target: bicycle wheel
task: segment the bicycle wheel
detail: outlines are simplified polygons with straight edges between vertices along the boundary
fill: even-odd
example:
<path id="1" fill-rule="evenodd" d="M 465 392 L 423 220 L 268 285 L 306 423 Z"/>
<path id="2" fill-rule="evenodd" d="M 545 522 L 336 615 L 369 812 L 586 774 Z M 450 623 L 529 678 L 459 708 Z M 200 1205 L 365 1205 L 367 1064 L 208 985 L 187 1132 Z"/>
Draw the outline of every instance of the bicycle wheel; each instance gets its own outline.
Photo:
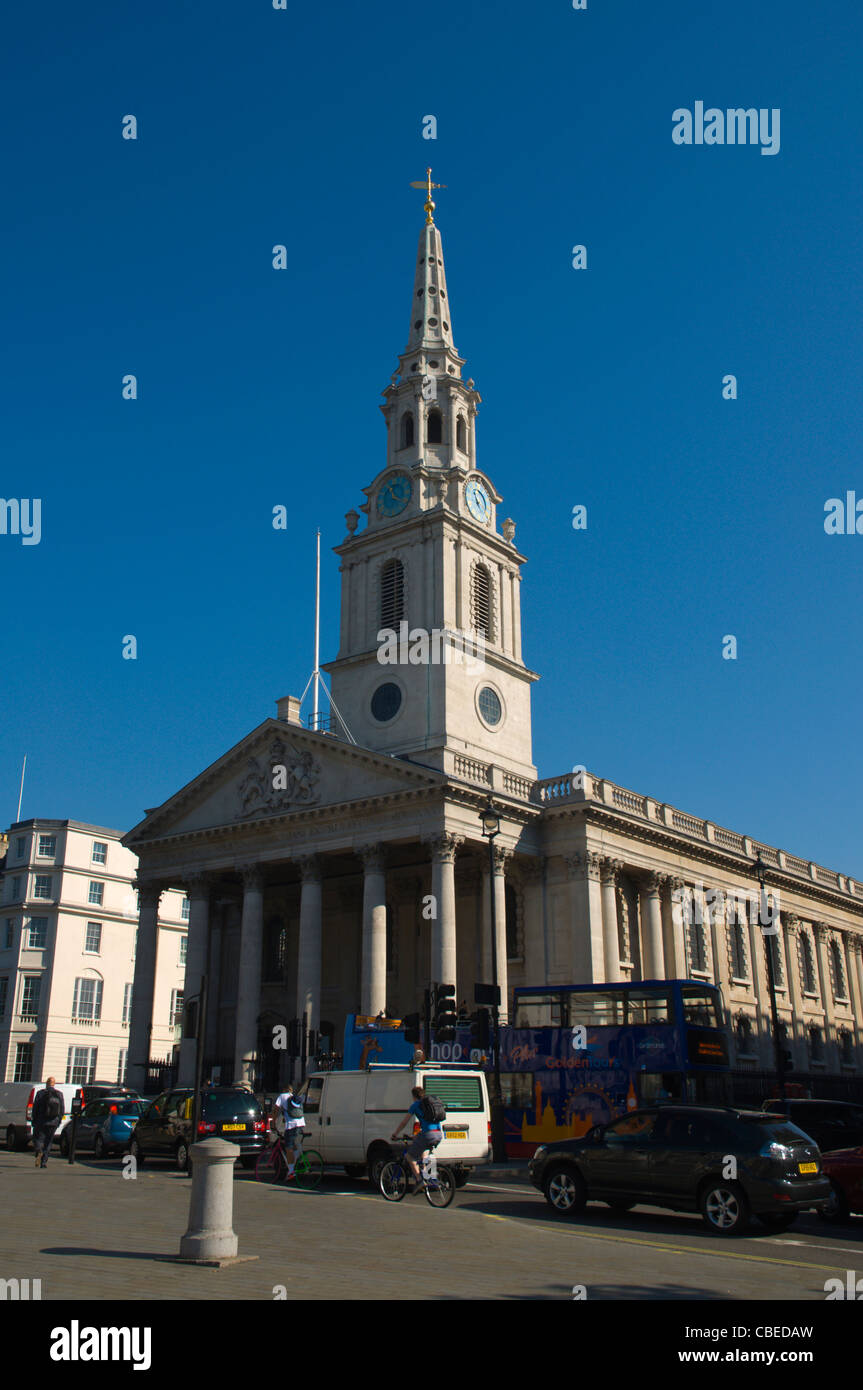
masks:
<path id="1" fill-rule="evenodd" d="M 443 1208 L 449 1206 L 453 1199 L 455 1192 L 455 1182 L 451 1170 L 442 1166 L 438 1166 L 436 1179 L 437 1187 L 426 1186 L 426 1196 L 429 1203 L 434 1207 Z"/>
<path id="2" fill-rule="evenodd" d="M 395 1202 L 403 1199 L 407 1190 L 407 1181 L 405 1171 L 401 1163 L 397 1161 L 390 1161 L 385 1164 L 381 1171 L 380 1178 L 380 1190 L 386 1200 Z"/>
<path id="3" fill-rule="evenodd" d="M 324 1168 L 322 1157 L 319 1152 L 310 1149 L 304 1151 L 297 1162 L 294 1171 L 294 1179 L 297 1186 L 305 1190 L 311 1190 L 317 1188 L 320 1184 Z"/>
<path id="4" fill-rule="evenodd" d="M 257 1160 L 255 1168 L 255 1175 L 256 1181 L 271 1184 L 283 1181 L 286 1171 L 286 1165 L 283 1153 L 280 1145 L 274 1145 L 262 1150 Z"/>

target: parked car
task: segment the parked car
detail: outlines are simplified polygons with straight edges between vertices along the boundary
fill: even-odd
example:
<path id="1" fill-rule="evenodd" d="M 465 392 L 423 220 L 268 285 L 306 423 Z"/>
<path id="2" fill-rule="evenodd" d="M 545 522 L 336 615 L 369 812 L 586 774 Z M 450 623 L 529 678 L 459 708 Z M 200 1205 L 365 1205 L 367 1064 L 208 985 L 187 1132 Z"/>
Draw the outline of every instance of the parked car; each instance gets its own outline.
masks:
<path id="1" fill-rule="evenodd" d="M 325 1164 L 343 1167 L 352 1178 L 367 1175 L 374 1188 L 382 1166 L 392 1156 L 391 1134 L 412 1103 L 411 1089 L 419 1085 L 442 1101 L 448 1114 L 442 1124 L 443 1140 L 434 1152 L 437 1159 L 453 1169 L 458 1187 L 468 1182 L 471 1169 L 490 1158 L 490 1112 L 485 1076 L 481 1068 L 430 1062 L 359 1070 L 312 1073 L 297 1091 L 303 1105 L 308 1146 L 320 1151 Z"/>
<path id="2" fill-rule="evenodd" d="M 773 1099 L 762 1102 L 762 1111 L 783 1115 L 799 1128 L 812 1137 L 822 1154 L 849 1147 L 863 1145 L 863 1106 L 845 1101 L 797 1098 L 791 1097 L 784 1100 Z"/>
<path id="3" fill-rule="evenodd" d="M 829 1152 L 823 1159 L 823 1170 L 831 1184 L 831 1195 L 828 1203 L 819 1214 L 824 1220 L 834 1222 L 846 1222 L 852 1213 L 863 1213 L 863 1146 Z"/>
<path id="4" fill-rule="evenodd" d="M 201 1111 L 197 1135 L 193 1135 L 193 1088 L 183 1088 L 164 1092 L 146 1105 L 131 1134 L 128 1148 L 139 1163 L 156 1158 L 171 1158 L 180 1171 L 187 1171 L 190 1164 L 189 1151 L 193 1141 L 219 1137 L 238 1145 L 240 1161 L 244 1167 L 253 1167 L 265 1141 L 266 1122 L 259 1102 L 250 1090 L 231 1087 L 211 1087 L 201 1091 Z"/>
<path id="5" fill-rule="evenodd" d="M 100 1159 L 116 1152 L 122 1152 L 128 1149 L 130 1135 L 134 1126 L 147 1104 L 144 1100 L 131 1098 L 125 1094 L 94 1099 L 85 1107 L 79 1118 L 75 1139 L 76 1152 L 92 1152 L 95 1158 Z M 60 1138 L 60 1152 L 65 1157 L 69 1153 L 71 1129 L 66 1127 Z"/>
<path id="6" fill-rule="evenodd" d="M 529 1165 L 530 1178 L 556 1212 L 580 1212 L 588 1200 L 601 1200 L 619 1212 L 641 1203 L 685 1211 L 699 1211 L 708 1229 L 723 1236 L 743 1233 L 753 1214 L 771 1230 L 786 1230 L 801 1210 L 822 1206 L 829 1200 L 831 1185 L 821 1170 L 821 1155 L 809 1136 L 786 1120 L 769 1114 L 728 1107 L 672 1105 L 633 1111 L 606 1126 L 597 1126 L 582 1139 L 565 1140 L 539 1147 Z M 736 1166 L 736 1177 L 727 1177 L 730 1158 Z"/>
<path id="7" fill-rule="evenodd" d="M 6 1150 L 26 1149 L 32 1137 L 32 1104 L 38 1091 L 44 1088 L 46 1083 L 7 1083 L 0 1086 L 0 1125 L 5 1131 Z M 114 1083 L 96 1082 L 83 1084 L 56 1082 L 55 1087 L 63 1097 L 65 1115 L 55 1131 L 54 1140 L 59 1143 L 62 1135 L 71 1120 L 72 1103 L 76 1096 L 81 1096 L 84 1104 L 100 1096 L 125 1096 L 131 1098 L 139 1098 L 138 1092 Z"/>

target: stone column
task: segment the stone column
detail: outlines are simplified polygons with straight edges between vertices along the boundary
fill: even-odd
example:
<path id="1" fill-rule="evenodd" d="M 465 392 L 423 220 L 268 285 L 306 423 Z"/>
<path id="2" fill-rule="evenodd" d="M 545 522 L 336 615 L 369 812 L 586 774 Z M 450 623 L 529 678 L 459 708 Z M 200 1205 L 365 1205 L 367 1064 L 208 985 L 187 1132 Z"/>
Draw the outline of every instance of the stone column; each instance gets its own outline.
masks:
<path id="1" fill-rule="evenodd" d="M 600 855 L 591 849 L 565 857 L 570 880 L 572 981 L 578 983 L 602 982 L 605 966 L 600 878 Z"/>
<path id="2" fill-rule="evenodd" d="M 758 1032 L 758 1046 L 760 1067 L 767 1068 L 773 1067 L 775 1056 L 772 1033 L 771 1003 L 765 956 L 765 938 L 759 918 L 760 898 L 757 903 L 748 902 L 746 908 L 750 953 L 752 964 L 752 986 L 755 997 Z"/>
<path id="3" fill-rule="evenodd" d="M 545 940 L 544 907 L 545 892 L 544 881 L 546 861 L 544 857 L 534 858 L 522 857 L 520 861 L 524 882 L 524 971 L 526 984 L 544 984 L 547 979 L 547 966 Z"/>
<path id="4" fill-rule="evenodd" d="M 158 885 L 137 880 L 135 885 L 139 893 L 139 913 L 128 1045 L 127 1074 L 129 1087 L 143 1092 L 146 1082 L 147 1065 L 150 1059 L 150 1048 L 158 937 L 158 906 L 163 889 Z"/>
<path id="5" fill-rule="evenodd" d="M 301 1021 L 305 1016 L 307 1028 L 318 1030 L 320 1019 L 321 962 L 322 936 L 322 880 L 320 863 L 316 856 L 306 856 L 299 860 L 302 883 L 297 968 L 297 986 L 296 1015 Z"/>
<path id="6" fill-rule="evenodd" d="M 205 1054 L 208 1059 L 214 1060 L 218 1058 L 221 985 L 221 963 L 222 943 L 225 932 L 226 918 L 232 904 L 232 899 L 221 899 L 216 903 L 210 933 L 210 944 L 208 956 L 208 1016 L 207 1020 Z"/>
<path id="7" fill-rule="evenodd" d="M 863 936 L 856 934 L 852 938 L 851 944 L 852 950 L 853 962 L 856 968 L 857 979 L 861 997 L 863 997 Z M 860 1020 L 861 1030 L 863 1030 L 863 1016 L 858 1016 Z M 863 1037 L 860 1042 L 863 1043 Z"/>
<path id="8" fill-rule="evenodd" d="M 812 925 L 816 943 L 816 957 L 820 986 L 821 1002 L 824 1016 L 823 1025 L 825 1047 L 824 1052 L 824 1059 L 828 1069 L 837 1073 L 841 1072 L 841 1056 L 837 1040 L 837 1022 L 828 954 L 829 942 L 829 933 L 825 923 L 813 922 Z"/>
<path id="9" fill-rule="evenodd" d="M 785 953 L 789 1000 L 791 1007 L 791 1016 L 788 1040 L 788 1046 L 791 1051 L 795 1069 L 808 1071 L 808 1057 L 805 1045 L 805 1036 L 802 991 L 801 985 L 799 939 L 800 923 L 798 918 L 792 914 L 781 915 Z"/>
<path id="10" fill-rule="evenodd" d="M 843 956 L 848 979 L 848 990 L 851 1001 L 853 1018 L 852 1022 L 855 1044 L 856 1064 L 859 1068 L 861 1060 L 861 1029 L 863 1029 L 863 993 L 861 993 L 861 983 L 858 971 L 859 940 L 852 933 L 845 931 L 842 935 Z"/>
<path id="11" fill-rule="evenodd" d="M 208 944 L 210 882 L 205 875 L 198 875 L 188 879 L 187 888 L 190 904 L 190 912 L 188 928 L 186 966 L 184 981 L 184 1001 L 200 994 L 202 976 L 206 973 Z M 176 1085 L 183 1087 L 194 1085 L 197 1039 L 182 1039 Z M 199 1018 L 199 1031 L 203 1021 Z"/>
<path id="12" fill-rule="evenodd" d="M 616 888 L 617 878 L 623 867 L 622 861 L 604 856 L 600 860 L 603 936 L 604 980 L 609 983 L 621 981 L 618 919 L 617 914 Z"/>
<path id="13" fill-rule="evenodd" d="M 684 926 L 681 896 L 684 884 L 682 879 L 672 876 L 666 878 L 661 891 L 661 910 L 663 925 L 664 956 L 667 978 L 685 978 L 687 973 L 686 966 L 686 948 L 684 936 Z"/>
<path id="14" fill-rule="evenodd" d="M 495 844 L 494 851 L 494 893 L 496 926 L 497 980 L 492 982 L 497 984 L 500 990 L 499 1023 L 504 1026 L 508 1021 L 508 974 L 506 920 L 506 896 L 505 865 L 513 852 Z"/>
<path id="15" fill-rule="evenodd" d="M 520 590 L 521 576 L 516 570 L 512 575 L 513 621 L 513 656 L 516 661 L 521 661 L 522 657 L 521 644 Z"/>
<path id="16" fill-rule="evenodd" d="M 499 596 L 499 631 L 497 635 L 499 647 L 508 655 L 513 653 L 512 632 L 511 594 L 509 582 L 509 575 L 505 566 L 499 565 L 497 569 L 497 581 L 496 586 Z"/>
<path id="17" fill-rule="evenodd" d="M 361 1014 L 374 1017 L 386 1008 L 386 890 L 385 851 L 382 844 L 376 843 L 361 847 L 358 852 L 364 867 L 361 1001 Z"/>
<path id="18" fill-rule="evenodd" d="M 725 1018 L 729 1026 L 731 1019 L 731 1005 L 730 968 L 727 925 L 724 895 L 713 896 L 707 906 L 707 914 L 705 924 L 709 939 L 707 944 L 712 954 L 714 983 L 720 988 Z"/>
<path id="19" fill-rule="evenodd" d="M 262 868 L 257 863 L 249 863 L 238 867 L 243 879 L 243 892 L 236 1016 L 234 1068 L 234 1082 L 247 1081 L 254 1085 L 258 1043 L 258 1019 L 260 1011 L 261 975 L 263 940 L 264 883 Z"/>
<path id="20" fill-rule="evenodd" d="M 639 887 L 642 906 L 641 916 L 643 925 L 642 958 L 645 979 L 665 979 L 665 974 L 662 929 L 662 919 L 660 895 L 663 875 L 651 872 Z"/>
<path id="21" fill-rule="evenodd" d="M 430 977 L 432 983 L 454 984 L 458 992 L 456 948 L 456 914 L 454 868 L 456 851 L 463 840 L 450 834 L 444 834 L 430 839 L 432 858 L 432 891 L 436 916 L 432 918 Z"/>

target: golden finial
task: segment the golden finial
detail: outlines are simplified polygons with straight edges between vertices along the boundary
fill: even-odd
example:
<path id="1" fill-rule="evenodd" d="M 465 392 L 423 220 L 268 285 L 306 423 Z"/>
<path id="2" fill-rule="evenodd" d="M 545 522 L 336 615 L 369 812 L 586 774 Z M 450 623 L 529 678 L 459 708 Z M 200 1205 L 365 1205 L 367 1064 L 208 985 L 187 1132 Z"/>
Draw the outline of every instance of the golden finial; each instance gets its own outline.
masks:
<path id="1" fill-rule="evenodd" d="M 426 180 L 422 181 L 413 181 L 410 186 L 419 189 L 425 189 L 427 193 L 427 199 L 425 204 L 426 220 L 427 225 L 433 224 L 433 213 L 436 205 L 432 200 L 431 195 L 432 189 L 445 188 L 448 186 L 442 184 L 432 183 L 431 178 L 432 169 L 429 166 L 426 171 Z"/>

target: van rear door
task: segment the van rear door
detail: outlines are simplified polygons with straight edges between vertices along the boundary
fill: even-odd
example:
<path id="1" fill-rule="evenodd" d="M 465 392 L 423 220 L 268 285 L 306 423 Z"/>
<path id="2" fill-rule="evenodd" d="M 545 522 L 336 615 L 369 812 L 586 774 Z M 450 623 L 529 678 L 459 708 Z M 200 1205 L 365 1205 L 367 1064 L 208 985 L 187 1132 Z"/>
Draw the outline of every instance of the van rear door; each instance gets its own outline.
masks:
<path id="1" fill-rule="evenodd" d="M 328 1073 L 323 1093 L 320 1121 L 321 1151 L 327 1163 L 363 1162 L 363 1127 L 367 1076 L 354 1072 Z"/>
<path id="2" fill-rule="evenodd" d="M 459 1073 L 424 1071 L 417 1077 L 427 1094 L 437 1096 L 444 1104 L 447 1113 L 442 1125 L 443 1141 L 435 1152 L 442 1162 L 476 1164 L 486 1161 L 489 1147 L 488 1132 L 489 1113 L 485 1080 L 482 1072 Z"/>

